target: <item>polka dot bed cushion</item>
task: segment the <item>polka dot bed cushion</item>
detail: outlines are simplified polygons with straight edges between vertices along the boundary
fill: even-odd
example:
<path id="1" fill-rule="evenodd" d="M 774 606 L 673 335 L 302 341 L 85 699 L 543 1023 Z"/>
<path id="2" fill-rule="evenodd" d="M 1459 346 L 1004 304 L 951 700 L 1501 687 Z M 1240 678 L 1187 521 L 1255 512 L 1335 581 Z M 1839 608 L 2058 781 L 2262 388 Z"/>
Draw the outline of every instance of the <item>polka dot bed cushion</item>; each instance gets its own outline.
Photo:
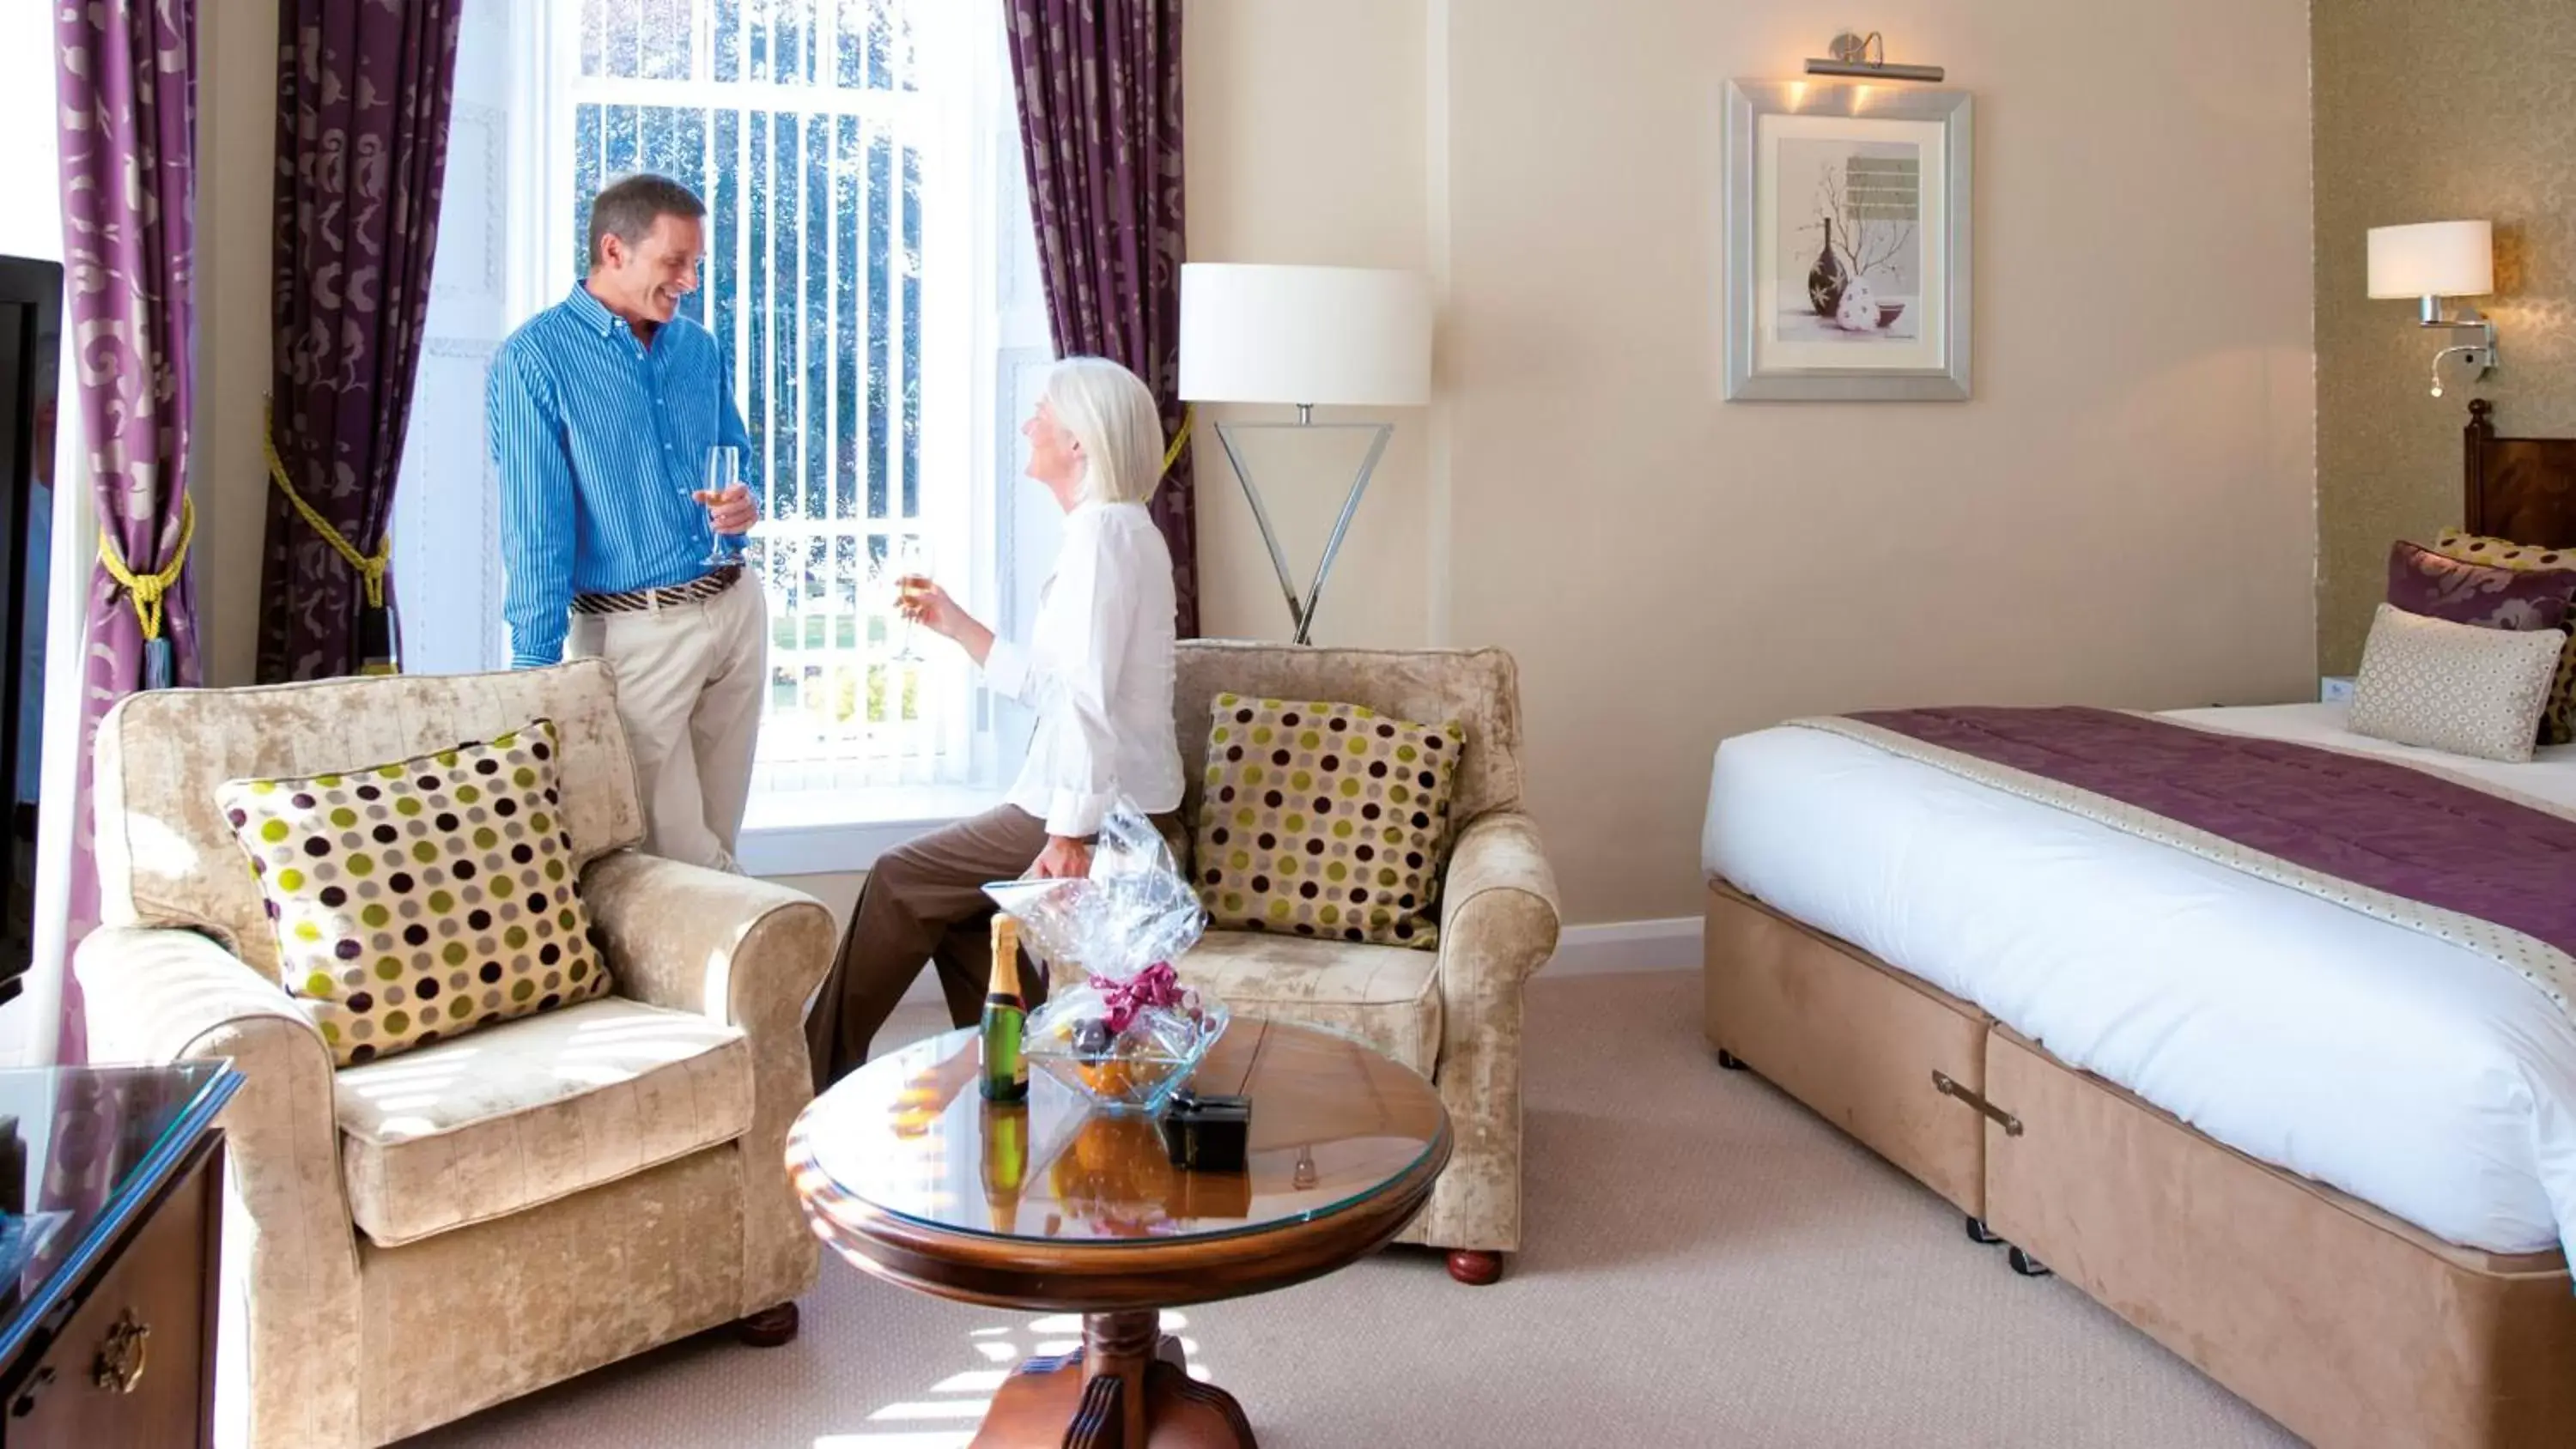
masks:
<path id="1" fill-rule="evenodd" d="M 1432 726 L 1396 719 L 1359 705 L 1285 701 L 1216 695 L 1195 851 L 1200 897 L 1214 927 L 1433 949 L 1437 942 L 1435 899 L 1449 835 L 1450 806 L 1464 735 L 1457 721 Z"/>
<path id="2" fill-rule="evenodd" d="M 343 1066 L 364 1063 L 486 1026 L 607 993 L 612 987 L 576 889 L 575 857 L 558 807 L 556 727 L 542 718 L 519 730 L 413 759 L 302 779 L 234 780 L 218 788 L 218 800 L 259 882 L 278 942 L 283 982 Z"/>
<path id="3" fill-rule="evenodd" d="M 2519 544 L 2509 540 L 2473 534 L 2459 528 L 2444 528 L 2438 533 L 2433 552 L 2464 562 L 2479 563 L 2517 571 L 2540 572 L 2576 570 L 2576 550 L 2564 550 Z"/>

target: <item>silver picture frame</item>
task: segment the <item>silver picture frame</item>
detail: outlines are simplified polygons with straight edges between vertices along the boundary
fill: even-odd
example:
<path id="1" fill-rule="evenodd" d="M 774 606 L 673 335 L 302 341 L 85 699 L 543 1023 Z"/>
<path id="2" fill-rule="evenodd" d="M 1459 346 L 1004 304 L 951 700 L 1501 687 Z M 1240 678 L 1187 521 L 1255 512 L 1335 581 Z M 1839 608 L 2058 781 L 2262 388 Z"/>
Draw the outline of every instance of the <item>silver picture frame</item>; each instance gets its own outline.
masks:
<path id="1" fill-rule="evenodd" d="M 1723 117 L 1725 290 L 1723 351 L 1726 401 L 1965 401 L 1971 396 L 1973 111 L 1970 93 L 1886 84 L 1739 80 L 1727 82 Z"/>

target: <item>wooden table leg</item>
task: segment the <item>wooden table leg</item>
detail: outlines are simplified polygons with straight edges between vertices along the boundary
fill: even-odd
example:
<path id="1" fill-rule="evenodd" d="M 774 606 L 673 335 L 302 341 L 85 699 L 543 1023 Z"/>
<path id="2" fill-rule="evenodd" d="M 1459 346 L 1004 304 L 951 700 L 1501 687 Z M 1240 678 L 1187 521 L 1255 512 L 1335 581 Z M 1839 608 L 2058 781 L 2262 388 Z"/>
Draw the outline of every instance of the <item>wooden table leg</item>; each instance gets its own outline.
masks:
<path id="1" fill-rule="evenodd" d="M 1147 1441 L 1147 1369 L 1157 1361 L 1160 1342 L 1159 1315 L 1151 1309 L 1087 1315 L 1084 1321 L 1085 1376 L 1090 1380 L 1115 1379 L 1119 1385 L 1112 1412 L 1121 1432 L 1107 1443 L 1127 1449 L 1143 1449 Z"/>
<path id="2" fill-rule="evenodd" d="M 1159 1333 L 1157 1312 L 1135 1310 L 1085 1316 L 1083 1351 L 1061 1357 L 1029 1360 L 1012 1373 L 997 1394 L 970 1449 L 1257 1449 L 1251 1428 L 1237 1401 L 1222 1389 L 1189 1378 L 1179 1341 Z"/>

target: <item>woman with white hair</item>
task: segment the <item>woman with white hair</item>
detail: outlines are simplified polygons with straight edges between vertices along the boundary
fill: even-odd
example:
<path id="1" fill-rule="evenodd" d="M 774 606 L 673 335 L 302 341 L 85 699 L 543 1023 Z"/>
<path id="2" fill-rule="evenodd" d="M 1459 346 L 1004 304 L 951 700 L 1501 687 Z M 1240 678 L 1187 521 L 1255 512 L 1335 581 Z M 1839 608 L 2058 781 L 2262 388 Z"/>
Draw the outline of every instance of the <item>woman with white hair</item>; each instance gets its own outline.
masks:
<path id="1" fill-rule="evenodd" d="M 1030 443 L 1028 474 L 1046 487 L 1067 514 L 1060 554 L 1025 645 L 1002 640 L 928 579 L 907 579 L 901 608 L 908 618 L 963 647 L 994 690 L 1033 708 L 1038 716 L 1024 765 L 1004 804 L 888 852 L 871 869 L 832 970 L 807 1022 L 817 1091 L 865 1062 L 870 1041 L 926 962 L 936 965 L 952 1020 L 962 1027 L 978 1020 L 990 975 L 988 882 L 1023 876 L 1087 875 L 1092 841 L 1112 800 L 1122 794 L 1154 817 L 1168 839 L 1177 839 L 1183 780 L 1172 715 L 1177 607 L 1171 557 L 1146 507 L 1163 469 L 1164 441 L 1153 395 L 1132 372 L 1103 358 L 1072 358 L 1057 364 L 1023 433 Z M 1045 983 L 1024 972 L 1033 1008 Z"/>

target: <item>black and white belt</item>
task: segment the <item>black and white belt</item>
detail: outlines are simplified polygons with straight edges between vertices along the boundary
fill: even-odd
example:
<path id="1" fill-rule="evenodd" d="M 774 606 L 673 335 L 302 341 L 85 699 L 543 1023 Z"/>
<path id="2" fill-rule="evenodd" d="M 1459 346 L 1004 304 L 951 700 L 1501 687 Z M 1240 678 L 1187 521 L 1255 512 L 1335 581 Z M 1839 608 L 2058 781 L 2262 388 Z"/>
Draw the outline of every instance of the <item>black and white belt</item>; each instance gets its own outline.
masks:
<path id="1" fill-rule="evenodd" d="M 576 595 L 569 606 L 575 614 L 596 615 L 652 611 L 660 608 L 704 602 L 718 597 L 740 580 L 746 570 L 740 565 L 726 565 L 699 578 L 677 586 L 621 592 Z"/>

